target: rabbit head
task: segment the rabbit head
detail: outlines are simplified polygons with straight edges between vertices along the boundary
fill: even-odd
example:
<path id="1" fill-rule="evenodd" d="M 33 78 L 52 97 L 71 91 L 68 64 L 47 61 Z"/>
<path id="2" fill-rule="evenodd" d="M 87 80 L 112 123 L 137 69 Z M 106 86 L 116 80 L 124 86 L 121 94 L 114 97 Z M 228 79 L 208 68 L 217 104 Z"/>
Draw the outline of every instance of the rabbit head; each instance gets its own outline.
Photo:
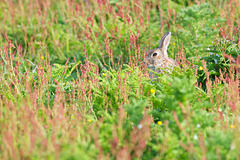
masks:
<path id="1" fill-rule="evenodd" d="M 161 72 L 161 70 L 157 68 L 160 68 L 166 68 L 171 67 L 178 66 L 178 63 L 174 60 L 168 57 L 167 50 L 168 46 L 170 42 L 171 32 L 167 32 L 162 38 L 160 42 L 159 47 L 154 49 L 150 51 L 149 52 L 147 56 L 145 58 L 144 62 L 147 66 L 149 68 L 154 71 L 156 71 L 156 69 L 158 69 L 159 72 Z"/>

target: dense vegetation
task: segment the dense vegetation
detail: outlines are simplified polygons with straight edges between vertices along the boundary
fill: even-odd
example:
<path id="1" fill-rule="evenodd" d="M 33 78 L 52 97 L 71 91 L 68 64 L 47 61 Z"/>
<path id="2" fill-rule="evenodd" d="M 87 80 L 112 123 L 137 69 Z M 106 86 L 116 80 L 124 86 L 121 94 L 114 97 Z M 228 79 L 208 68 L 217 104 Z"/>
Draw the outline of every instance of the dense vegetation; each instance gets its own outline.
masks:
<path id="1" fill-rule="evenodd" d="M 140 159 L 239 159 L 240 155 L 240 118 L 239 98 L 240 30 L 240 0 L 209 0 L 207 4 L 200 0 L 122 0 L 68 0 L 64 1 L 44 0 L 8 0 L 0 2 L 0 129 L 0 159 L 117 159 L 121 160 Z M 158 74 L 158 82 L 149 78 L 149 69 L 142 65 L 142 60 L 149 50 L 158 47 L 161 36 L 168 31 L 172 33 L 171 42 L 168 48 L 169 57 L 176 59 L 180 66 L 171 73 L 165 74 Z"/>

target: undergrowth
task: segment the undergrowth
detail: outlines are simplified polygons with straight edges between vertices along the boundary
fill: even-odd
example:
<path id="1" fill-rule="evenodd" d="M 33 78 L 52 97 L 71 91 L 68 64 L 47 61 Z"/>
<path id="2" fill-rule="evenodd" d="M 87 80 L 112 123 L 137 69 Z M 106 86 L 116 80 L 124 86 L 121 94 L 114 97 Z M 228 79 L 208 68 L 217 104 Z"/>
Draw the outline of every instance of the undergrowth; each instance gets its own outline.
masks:
<path id="1" fill-rule="evenodd" d="M 212 0 L 207 3 L 196 1 L 174 0 L 163 1 L 133 0 L 120 1 L 114 0 L 83 0 L 56 1 L 50 0 L 20 1 L 0 1 L 0 15 L 0 64 L 0 159 L 176 159 L 239 159 L 240 142 L 239 137 L 239 64 L 240 41 L 239 32 L 240 12 L 236 9 L 240 4 L 238 0 L 220 1 Z M 171 42 L 168 49 L 169 57 L 174 58 L 181 66 L 175 67 L 172 73 L 164 74 L 152 73 L 158 75 L 158 80 L 149 79 L 150 70 L 141 62 L 149 50 L 158 46 L 161 36 L 168 31 L 172 32 Z"/>

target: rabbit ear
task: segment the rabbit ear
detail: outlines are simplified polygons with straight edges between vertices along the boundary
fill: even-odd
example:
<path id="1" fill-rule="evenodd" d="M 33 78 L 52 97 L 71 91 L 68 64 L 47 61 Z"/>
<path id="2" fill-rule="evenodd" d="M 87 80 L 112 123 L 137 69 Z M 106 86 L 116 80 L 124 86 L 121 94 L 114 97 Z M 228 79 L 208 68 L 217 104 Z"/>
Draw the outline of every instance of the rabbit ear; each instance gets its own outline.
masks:
<path id="1" fill-rule="evenodd" d="M 159 48 L 163 49 L 163 51 L 166 51 L 168 46 L 170 42 L 171 32 L 169 32 L 165 33 L 165 34 L 162 38 L 159 45 Z"/>

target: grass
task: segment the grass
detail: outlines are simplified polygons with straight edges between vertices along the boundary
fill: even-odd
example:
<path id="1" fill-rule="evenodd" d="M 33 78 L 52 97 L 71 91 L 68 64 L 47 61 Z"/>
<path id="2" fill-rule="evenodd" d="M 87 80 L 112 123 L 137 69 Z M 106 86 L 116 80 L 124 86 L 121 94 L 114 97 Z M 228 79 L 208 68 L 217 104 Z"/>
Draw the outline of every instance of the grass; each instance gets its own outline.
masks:
<path id="1" fill-rule="evenodd" d="M 239 1 L 235 0 L 222 1 L 211 0 L 206 3 L 198 1 L 172 0 L 165 1 L 131 0 L 118 1 L 114 0 L 72 0 L 59 2 L 51 0 L 23 1 L 12 1 L 0 1 L 0 64 L 0 159 L 239 159 L 240 140 L 239 115 L 239 63 L 240 41 L 239 32 L 240 20 Z M 159 80 L 155 81 L 149 78 L 149 71 L 141 62 L 149 50 L 158 46 L 161 37 L 166 31 L 171 31 L 172 35 L 168 51 L 169 57 L 174 58 L 181 65 L 170 74 L 158 74 Z"/>

